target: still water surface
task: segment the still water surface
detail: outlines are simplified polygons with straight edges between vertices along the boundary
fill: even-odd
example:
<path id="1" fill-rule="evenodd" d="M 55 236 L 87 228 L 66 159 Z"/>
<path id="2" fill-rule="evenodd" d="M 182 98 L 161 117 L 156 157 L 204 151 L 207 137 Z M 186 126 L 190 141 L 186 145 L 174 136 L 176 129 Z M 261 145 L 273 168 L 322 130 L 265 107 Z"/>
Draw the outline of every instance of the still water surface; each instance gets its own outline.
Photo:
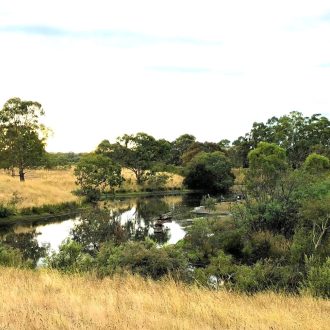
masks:
<path id="1" fill-rule="evenodd" d="M 186 220 L 192 218 L 191 210 L 200 203 L 200 196 L 196 195 L 187 195 L 183 196 L 172 196 L 145 198 L 133 198 L 106 202 L 107 212 L 116 218 L 123 226 L 129 225 L 131 238 L 137 237 L 141 238 L 149 236 L 160 244 L 174 244 L 184 237 L 186 232 L 186 227 L 190 224 Z M 74 218 L 65 220 L 60 222 L 50 223 L 44 225 L 30 226 L 18 226 L 14 228 L 14 233 L 19 234 L 33 232 L 35 238 L 40 246 L 49 246 L 50 250 L 58 251 L 60 244 L 66 239 L 72 236 L 72 231 L 78 228 L 81 224 L 81 215 Z M 160 215 L 169 212 L 172 214 L 172 222 L 166 223 L 164 225 L 162 233 L 154 233 L 154 222 Z"/>

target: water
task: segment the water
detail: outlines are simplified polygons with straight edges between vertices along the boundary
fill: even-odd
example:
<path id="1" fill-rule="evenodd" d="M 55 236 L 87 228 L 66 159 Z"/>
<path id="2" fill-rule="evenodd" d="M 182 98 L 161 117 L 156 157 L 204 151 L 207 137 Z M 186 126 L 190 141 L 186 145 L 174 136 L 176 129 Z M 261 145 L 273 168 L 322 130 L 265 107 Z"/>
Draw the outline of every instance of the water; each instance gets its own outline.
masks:
<path id="1" fill-rule="evenodd" d="M 133 198 L 105 202 L 106 211 L 101 213 L 91 212 L 87 215 L 81 215 L 72 219 L 68 219 L 63 221 L 34 226 L 17 226 L 7 230 L 13 235 L 19 235 L 20 239 L 35 239 L 40 247 L 47 246 L 53 251 L 58 251 L 59 247 L 64 240 L 74 237 L 78 241 L 85 244 L 98 244 L 98 239 L 104 238 L 111 230 L 114 217 L 121 227 L 125 228 L 125 234 L 130 236 L 133 239 L 143 239 L 148 236 L 157 241 L 159 245 L 168 244 L 175 244 L 185 236 L 187 223 L 186 219 L 192 218 L 191 211 L 193 207 L 198 206 L 200 201 L 200 196 L 173 196 L 145 198 Z M 165 223 L 161 233 L 155 233 L 153 228 L 154 222 L 160 215 L 169 212 L 173 215 L 172 222 Z M 27 249 L 34 244 L 28 241 L 25 245 Z"/>

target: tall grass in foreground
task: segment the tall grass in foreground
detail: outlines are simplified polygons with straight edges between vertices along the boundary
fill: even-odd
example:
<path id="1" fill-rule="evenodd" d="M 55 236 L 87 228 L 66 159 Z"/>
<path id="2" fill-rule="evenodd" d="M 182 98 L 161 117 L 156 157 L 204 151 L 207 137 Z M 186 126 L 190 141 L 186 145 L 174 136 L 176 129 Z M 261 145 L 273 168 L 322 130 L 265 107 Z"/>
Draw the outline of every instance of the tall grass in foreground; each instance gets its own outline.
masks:
<path id="1" fill-rule="evenodd" d="M 100 280 L 75 275 L 66 276 L 50 271 L 32 271 L 0 268 L 0 329 L 143 329 L 328 329 L 330 318 L 330 302 L 309 297 L 296 297 L 280 295 L 273 293 L 261 293 L 254 296 L 249 296 L 225 292 L 216 292 L 176 283 L 170 280 L 162 282 L 146 281 L 132 276 Z"/>

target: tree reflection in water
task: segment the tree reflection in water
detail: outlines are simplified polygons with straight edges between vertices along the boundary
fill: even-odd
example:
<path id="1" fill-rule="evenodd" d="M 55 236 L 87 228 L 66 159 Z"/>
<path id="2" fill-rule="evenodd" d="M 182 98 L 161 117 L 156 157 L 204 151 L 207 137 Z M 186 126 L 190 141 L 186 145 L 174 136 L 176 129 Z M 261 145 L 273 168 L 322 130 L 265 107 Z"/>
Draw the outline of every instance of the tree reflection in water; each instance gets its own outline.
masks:
<path id="1" fill-rule="evenodd" d="M 110 203 L 106 203 L 101 206 L 85 212 L 81 215 L 81 221 L 72 229 L 71 233 L 73 240 L 83 245 L 86 252 L 95 255 L 102 244 L 111 240 L 114 244 L 118 245 L 129 240 L 143 240 L 148 237 L 160 244 L 164 244 L 169 240 L 170 236 L 169 232 L 164 227 L 164 231 L 160 233 L 153 233 L 152 227 L 154 220 L 163 214 L 171 211 L 172 206 L 165 200 L 157 198 L 140 198 L 135 201 L 135 208 L 130 204 L 115 208 Z"/>
<path id="2" fill-rule="evenodd" d="M 31 231 L 24 233 L 15 233 L 14 228 L 10 228 L 10 230 L 6 229 L 1 231 L 0 236 L 0 242 L 4 245 L 20 251 L 22 255 L 24 260 L 29 262 L 32 267 L 36 267 L 39 259 L 46 256 L 48 247 L 44 245 L 40 246 L 37 240 L 37 234 L 35 229 Z"/>

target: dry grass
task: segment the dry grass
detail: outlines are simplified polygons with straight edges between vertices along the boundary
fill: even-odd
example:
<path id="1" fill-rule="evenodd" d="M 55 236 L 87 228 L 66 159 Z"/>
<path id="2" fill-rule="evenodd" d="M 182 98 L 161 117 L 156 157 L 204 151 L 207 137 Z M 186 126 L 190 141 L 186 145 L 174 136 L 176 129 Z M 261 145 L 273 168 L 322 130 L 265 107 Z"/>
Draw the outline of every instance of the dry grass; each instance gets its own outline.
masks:
<path id="1" fill-rule="evenodd" d="M 34 170 L 27 173 L 25 182 L 21 183 L 17 177 L 12 177 L 3 171 L 0 172 L 0 202 L 9 202 L 15 192 L 23 199 L 17 206 L 18 208 L 36 206 L 41 206 L 47 204 L 56 204 L 69 201 L 75 201 L 79 198 L 71 193 L 77 189 L 72 168 L 67 170 Z M 135 178 L 132 172 L 125 168 L 122 173 L 126 180 L 122 188 L 126 189 L 128 191 L 139 191 L 140 189 L 136 184 Z M 170 178 L 168 181 L 168 187 L 181 187 L 183 178 L 180 175 L 170 174 Z"/>
<path id="2" fill-rule="evenodd" d="M 68 201 L 74 201 L 78 199 L 72 192 L 76 188 L 73 170 L 34 170 L 27 173 L 25 182 L 20 182 L 18 177 L 12 177 L 4 172 L 0 172 L 0 201 L 8 202 L 12 197 L 14 192 L 19 194 L 17 195 L 23 199 L 18 205 L 18 208 L 36 206 L 40 206 L 46 204 L 56 204 Z"/>
<path id="3" fill-rule="evenodd" d="M 193 287 L 189 287 L 169 281 L 163 282 L 144 281 L 133 276 L 111 279 L 99 280 L 76 276 L 64 276 L 57 273 L 40 271 L 36 272 L 11 269 L 0 269 L 0 329 L 321 329 L 328 329 L 330 318 L 330 302 L 309 297 L 293 297 L 267 293 L 259 294 L 253 297 L 225 292 L 213 292 Z"/>
<path id="4" fill-rule="evenodd" d="M 230 211 L 232 207 L 232 206 L 236 204 L 235 202 L 220 202 L 222 203 L 217 203 L 216 206 L 216 210 L 214 211 L 219 212 L 230 212 Z"/>
<path id="5" fill-rule="evenodd" d="M 136 179 L 134 174 L 131 170 L 127 169 L 123 169 L 122 172 L 123 177 L 125 178 L 125 182 L 123 184 L 121 188 L 131 191 L 137 191 L 141 190 L 141 186 L 140 188 L 136 183 Z M 183 180 L 182 176 L 176 174 L 166 173 L 169 177 L 168 181 L 166 185 L 167 188 L 174 188 L 181 189 Z"/>

